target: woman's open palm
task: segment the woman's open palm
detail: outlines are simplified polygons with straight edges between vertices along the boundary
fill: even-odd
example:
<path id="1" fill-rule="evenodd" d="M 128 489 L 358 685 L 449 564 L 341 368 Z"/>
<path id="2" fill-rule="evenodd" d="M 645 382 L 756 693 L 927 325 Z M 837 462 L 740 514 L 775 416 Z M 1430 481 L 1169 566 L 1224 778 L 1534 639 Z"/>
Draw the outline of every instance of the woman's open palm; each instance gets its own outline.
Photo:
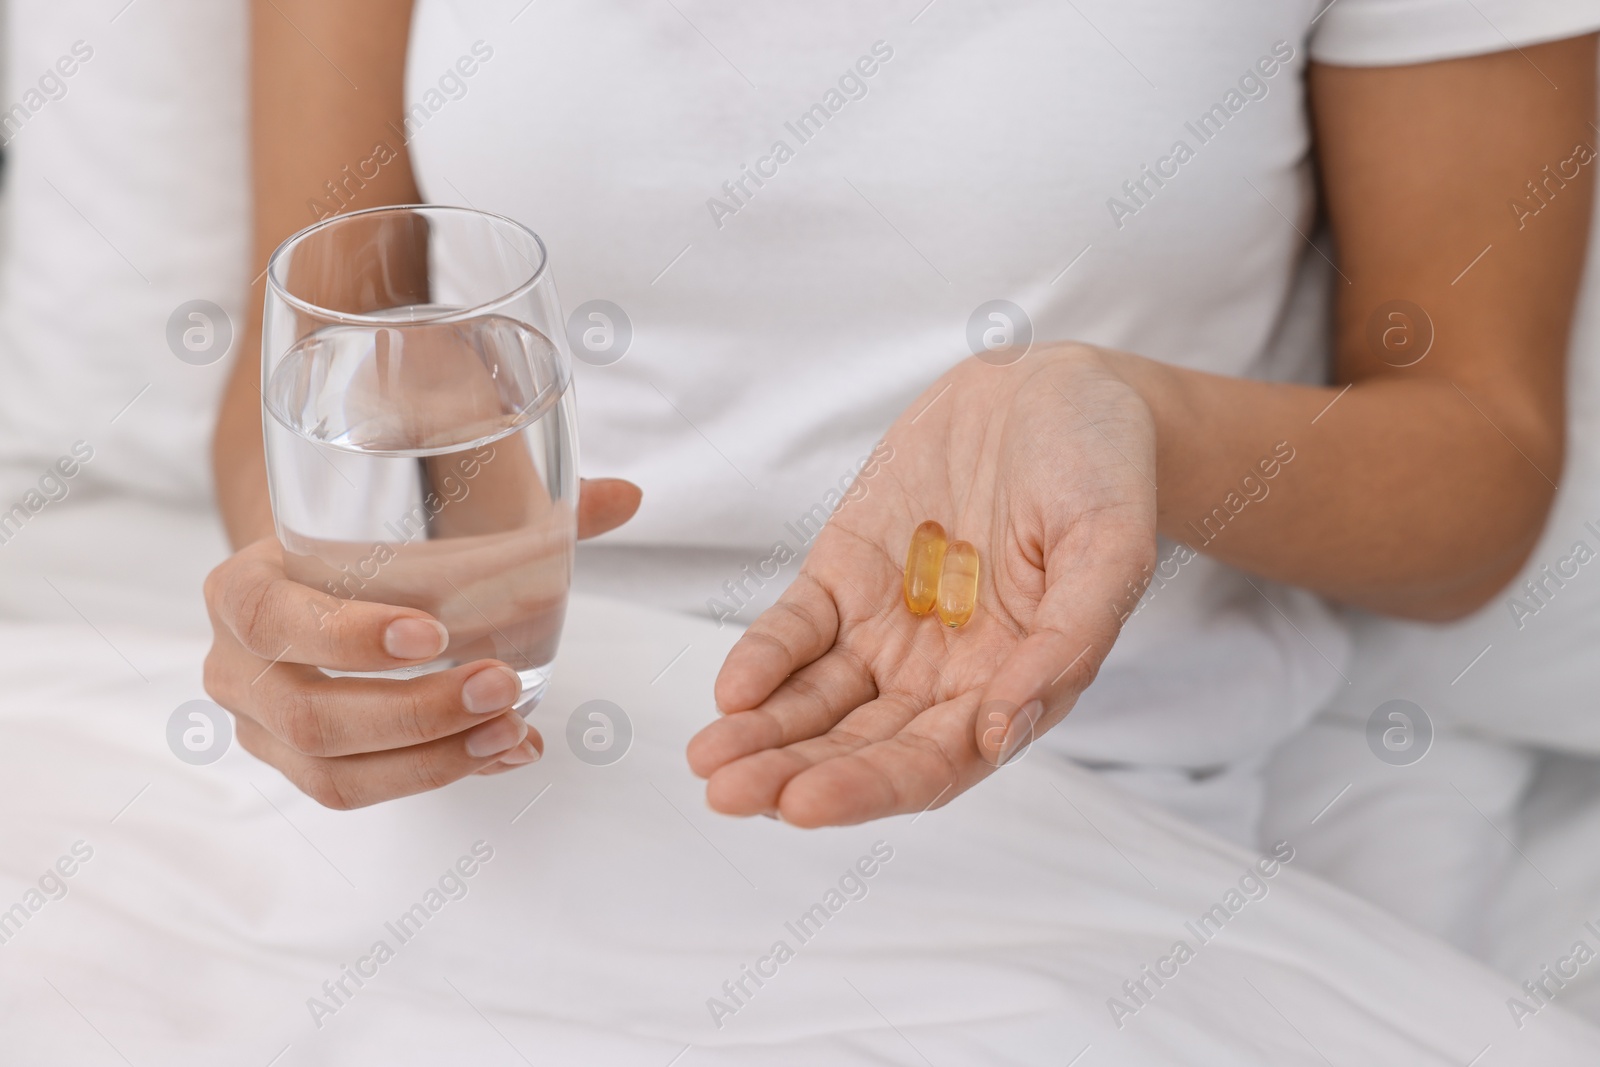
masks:
<path id="1" fill-rule="evenodd" d="M 801 826 L 848 824 L 945 803 L 1013 756 L 1031 737 L 1058 722 L 1093 678 L 1150 571 L 1155 551 L 1155 438 L 1149 408 L 1092 348 L 1052 345 L 1005 367 L 968 359 L 940 378 L 893 425 L 884 439 L 893 454 L 823 528 L 794 583 L 731 649 L 714 688 L 721 717 L 691 740 L 688 757 L 695 772 L 708 778 L 708 803 L 729 814 L 770 813 Z M 928 518 L 942 523 L 949 537 L 976 545 L 980 559 L 978 606 L 967 625 L 949 630 L 933 615 L 913 616 L 901 596 L 905 555 L 914 528 Z"/>

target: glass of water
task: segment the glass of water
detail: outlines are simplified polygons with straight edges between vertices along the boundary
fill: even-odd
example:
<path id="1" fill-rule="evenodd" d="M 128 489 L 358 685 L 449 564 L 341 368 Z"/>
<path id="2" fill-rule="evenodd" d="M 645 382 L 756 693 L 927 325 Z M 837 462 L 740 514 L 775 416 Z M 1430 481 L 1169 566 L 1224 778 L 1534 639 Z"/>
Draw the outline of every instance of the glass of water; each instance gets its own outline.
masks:
<path id="1" fill-rule="evenodd" d="M 535 234 L 508 218 L 457 207 L 405 206 L 354 212 L 319 222 L 282 243 L 268 263 L 262 357 L 263 424 L 272 509 L 289 577 L 331 595 L 319 625 L 351 599 L 419 608 L 439 619 L 449 631 L 449 645 L 437 660 L 385 676 L 410 676 L 484 658 L 502 659 L 524 682 L 517 708 L 526 714 L 546 690 L 559 639 L 572 577 L 578 483 L 570 355 L 545 247 Z"/>

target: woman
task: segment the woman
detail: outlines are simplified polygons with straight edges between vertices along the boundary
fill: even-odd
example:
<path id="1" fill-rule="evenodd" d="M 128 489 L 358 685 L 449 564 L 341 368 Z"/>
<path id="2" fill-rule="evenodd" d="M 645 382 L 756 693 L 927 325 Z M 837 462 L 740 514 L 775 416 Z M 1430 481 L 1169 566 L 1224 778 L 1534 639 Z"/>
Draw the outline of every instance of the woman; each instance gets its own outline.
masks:
<path id="1" fill-rule="evenodd" d="M 624 308 L 637 340 L 626 359 L 578 369 L 585 463 L 644 487 L 637 520 L 579 558 L 579 583 L 752 624 L 721 669 L 717 719 L 689 747 L 713 808 L 818 827 L 947 804 L 1038 735 L 1042 750 L 1092 764 L 1219 833 L 1251 841 L 1260 803 L 1259 764 L 1340 684 L 1347 642 L 1322 598 L 1410 619 L 1453 619 L 1483 604 L 1517 569 L 1537 536 L 1563 461 L 1563 361 L 1589 214 L 1597 4 L 1572 0 L 1465 5 L 1460 16 L 1386 1 L 909 6 L 890 13 L 836 0 L 778 12 L 712 4 L 631 11 L 506 3 L 272 0 L 253 16 L 257 265 L 290 232 L 335 211 L 428 199 L 509 214 L 544 235 L 569 309 L 602 298 Z M 237 365 L 214 445 L 219 496 L 237 552 L 207 583 L 216 636 L 207 689 L 237 715 L 240 741 L 325 804 L 359 806 L 537 759 L 540 741 L 509 709 L 516 688 L 484 661 L 404 682 L 325 677 L 316 667 L 376 671 L 428 660 L 440 647 L 430 619 L 413 609 L 353 603 L 319 630 L 315 592 L 286 581 L 266 502 L 254 358 Z M 900 605 L 901 566 L 913 528 L 930 517 L 979 549 L 978 613 L 958 631 Z M 640 504 L 632 483 L 585 482 L 581 533 L 617 528 Z M 1312 246 L 1312 147 L 1331 244 Z M 1305 328 L 1332 289 L 1331 358 Z M 820 534 L 796 517 L 827 515 L 858 471 L 854 489 Z"/>

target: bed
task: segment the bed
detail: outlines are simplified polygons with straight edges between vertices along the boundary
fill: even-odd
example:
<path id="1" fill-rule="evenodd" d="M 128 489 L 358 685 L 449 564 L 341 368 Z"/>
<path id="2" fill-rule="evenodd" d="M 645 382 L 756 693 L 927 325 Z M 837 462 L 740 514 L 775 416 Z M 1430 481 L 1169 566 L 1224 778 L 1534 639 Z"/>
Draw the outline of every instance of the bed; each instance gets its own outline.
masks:
<path id="1" fill-rule="evenodd" d="M 355 812 L 324 810 L 236 746 L 208 765 L 181 761 L 169 743 L 169 720 L 202 692 L 198 668 L 208 640 L 197 585 L 224 547 L 209 514 L 106 497 L 44 513 L 10 546 L 0 587 L 6 669 L 1 697 L 0 1020 L 7 1062 L 315 1065 L 443 1062 L 629 1064 L 1307 1064 L 1586 1064 L 1600 1054 L 1600 1032 L 1557 1006 L 1521 1018 L 1506 1007 L 1522 991 L 1484 966 L 1300 869 L 1293 839 L 1257 855 L 1220 842 L 1041 752 L 1031 752 L 967 796 L 921 815 L 821 832 L 709 813 L 681 752 L 709 712 L 709 684 L 735 629 L 597 598 L 576 598 L 553 687 L 532 718 L 548 741 L 544 760 L 518 771 Z M 633 734 L 620 759 L 596 764 L 568 723 L 597 700 L 624 711 Z"/>
<path id="2" fill-rule="evenodd" d="M 0 542 L 0 1054 L 4 1063 L 321 1064 L 495 1063 L 696 1064 L 1558 1065 L 1600 1063 L 1600 1011 L 1600 966 L 1573 960 L 1575 939 L 1600 947 L 1600 823 L 1583 665 L 1600 587 L 1576 585 L 1541 619 L 1546 635 L 1486 657 L 1454 684 L 1492 615 L 1445 631 L 1358 620 L 1353 686 L 1321 724 L 1316 760 L 1283 755 L 1262 850 L 1243 851 L 1123 794 L 1096 776 L 1035 751 L 947 807 L 866 826 L 817 832 L 709 813 L 681 752 L 710 713 L 710 681 L 736 630 L 586 595 L 575 599 L 553 688 L 533 717 L 548 746 L 538 765 L 357 812 L 325 811 L 234 745 L 214 763 L 185 763 L 170 742 L 183 705 L 199 699 L 207 634 L 199 582 L 226 551 L 207 497 L 206 434 L 227 365 L 180 362 L 165 341 L 173 311 L 203 298 L 237 321 L 243 289 L 243 7 L 240 0 L 14 5 L 5 49 L 10 72 L 43 70 L 81 38 L 95 54 L 8 150 L 0 279 L 0 508 L 20 499 L 80 441 L 95 451 L 68 489 Z M 1441 728 L 1431 772 L 1480 757 L 1495 774 L 1463 781 L 1482 815 L 1468 845 L 1487 841 L 1506 878 L 1476 912 L 1459 948 L 1428 931 L 1426 902 L 1463 867 L 1422 863 L 1382 807 L 1354 803 L 1377 778 L 1360 731 L 1374 703 L 1397 695 L 1427 703 Z M 1582 458 L 1534 566 L 1561 544 L 1569 518 L 1600 513 L 1584 494 L 1600 477 Z M 614 763 L 580 757 L 584 729 L 624 711 L 632 736 Z M 1521 986 L 1545 967 L 1575 969 L 1552 1006 Z M 1588 435 L 1600 392 L 1581 377 L 1573 433 Z M 1357 881 L 1378 906 L 1336 887 L 1316 871 Z M 1485 853 L 1462 848 L 1451 861 L 1471 867 Z M 1534 743 L 1567 748 L 1559 758 L 1533 755 Z M 1596 351 L 1592 321 L 1578 350 Z"/>

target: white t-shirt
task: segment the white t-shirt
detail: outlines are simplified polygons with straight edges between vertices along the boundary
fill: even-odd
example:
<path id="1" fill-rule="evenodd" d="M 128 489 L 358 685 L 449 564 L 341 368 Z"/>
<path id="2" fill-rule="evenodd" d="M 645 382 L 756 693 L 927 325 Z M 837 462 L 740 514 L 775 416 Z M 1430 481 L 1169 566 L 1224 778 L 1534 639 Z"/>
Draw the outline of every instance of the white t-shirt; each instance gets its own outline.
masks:
<path id="1" fill-rule="evenodd" d="M 582 583 L 748 623 L 799 568 L 770 564 L 778 542 L 800 552 L 811 540 L 801 517 L 835 500 L 888 425 L 932 379 L 972 352 L 968 334 L 1006 325 L 981 306 L 1000 299 L 1022 308 L 1037 340 L 1079 339 L 1229 376 L 1325 379 L 1325 267 L 1306 242 L 1314 207 L 1303 74 L 1309 57 L 1349 65 L 1418 62 L 1574 35 L 1600 26 L 1600 3 L 1588 0 L 1085 0 L 1072 4 L 961 2 L 641 5 L 513 0 L 420 0 L 408 64 L 408 138 L 426 198 L 510 214 L 544 236 L 567 312 L 604 300 L 626 312 L 632 342 L 620 360 L 578 349 L 577 381 L 583 472 L 632 478 L 646 493 L 638 517 L 579 558 Z M 1168 779 L 1232 780 L 1303 723 L 1339 684 L 1349 640 L 1316 596 L 1254 580 L 1202 556 L 1185 562 L 1163 541 L 1165 568 L 1089 692 L 1042 744 L 1091 763 L 1155 768 Z M 1210 821 L 1224 830 L 1251 820 L 1248 797 Z M 583 327 L 603 348 L 605 321 L 584 317 Z"/>

